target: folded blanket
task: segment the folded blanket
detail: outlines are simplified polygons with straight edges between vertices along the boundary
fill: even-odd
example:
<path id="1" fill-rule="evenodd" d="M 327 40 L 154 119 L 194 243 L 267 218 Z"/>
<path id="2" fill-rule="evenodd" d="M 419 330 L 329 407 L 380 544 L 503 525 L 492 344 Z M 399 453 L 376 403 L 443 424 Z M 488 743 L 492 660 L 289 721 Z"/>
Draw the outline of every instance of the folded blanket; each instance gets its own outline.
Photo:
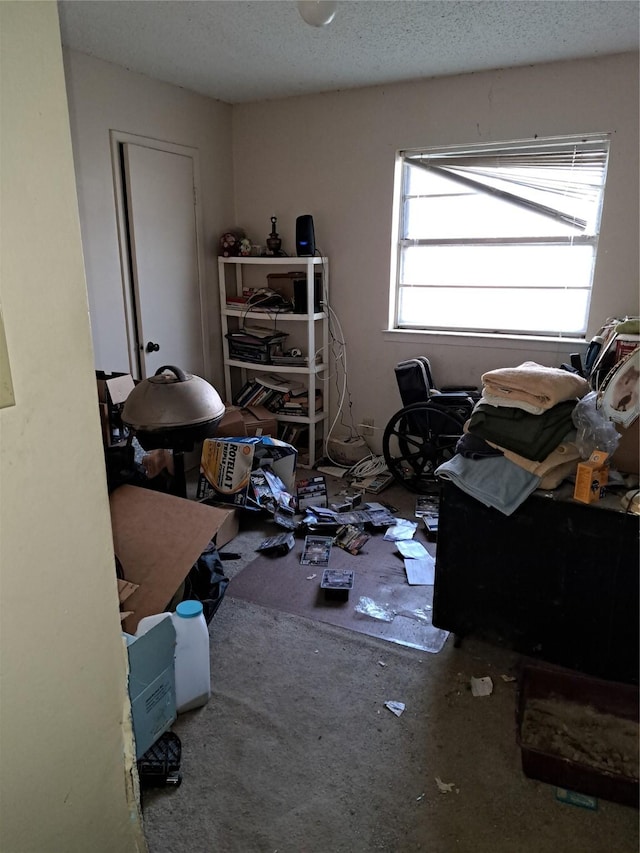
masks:
<path id="1" fill-rule="evenodd" d="M 547 409 L 563 401 L 583 397 L 591 390 L 588 380 L 574 373 L 558 368 L 545 367 L 534 362 L 528 361 L 516 367 L 510 368 L 500 368 L 484 373 L 481 378 L 486 391 L 495 397 L 520 400 Z"/>
<path id="2" fill-rule="evenodd" d="M 572 414 L 576 404 L 576 400 L 568 400 L 558 404 L 539 415 L 534 415 L 517 408 L 495 407 L 482 403 L 476 405 L 468 423 L 468 432 L 492 442 L 502 448 L 506 448 L 528 459 L 540 462 L 548 456 L 565 438 L 575 428 L 572 419 Z"/>
<path id="3" fill-rule="evenodd" d="M 467 432 L 463 432 L 463 434 L 459 439 L 455 447 L 455 452 L 466 458 L 474 459 L 478 459 L 495 456 L 499 456 L 503 455 L 502 449 L 498 449 L 496 445 L 492 445 L 481 438 L 473 435 Z"/>
<path id="4" fill-rule="evenodd" d="M 539 488 L 546 489 L 554 489 L 565 479 L 574 474 L 581 459 L 581 455 L 575 442 L 567 440 L 558 445 L 546 458 L 539 462 L 533 461 L 489 441 L 490 446 L 502 451 L 505 458 L 527 471 L 541 478 Z"/>

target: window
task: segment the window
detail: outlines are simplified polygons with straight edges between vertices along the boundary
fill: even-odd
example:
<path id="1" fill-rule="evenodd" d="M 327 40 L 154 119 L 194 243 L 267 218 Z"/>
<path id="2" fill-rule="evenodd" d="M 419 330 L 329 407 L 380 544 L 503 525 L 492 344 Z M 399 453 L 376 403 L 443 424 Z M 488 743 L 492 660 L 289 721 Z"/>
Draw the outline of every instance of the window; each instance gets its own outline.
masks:
<path id="1" fill-rule="evenodd" d="M 586 333 L 609 148 L 609 135 L 583 137 L 543 139 L 463 148 L 410 150 L 399 152 L 396 194 L 398 233 L 395 279 L 392 296 L 393 328 L 462 331 L 481 333 L 581 337 Z"/>

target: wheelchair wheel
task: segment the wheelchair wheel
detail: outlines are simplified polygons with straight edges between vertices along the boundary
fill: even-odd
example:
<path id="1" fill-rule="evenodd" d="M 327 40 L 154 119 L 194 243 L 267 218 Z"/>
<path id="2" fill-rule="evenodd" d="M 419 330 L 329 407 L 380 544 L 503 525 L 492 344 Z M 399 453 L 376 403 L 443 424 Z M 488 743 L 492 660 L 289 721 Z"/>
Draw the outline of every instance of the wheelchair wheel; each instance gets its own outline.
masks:
<path id="1" fill-rule="evenodd" d="M 438 466 L 452 457 L 455 453 L 456 444 L 463 431 L 463 421 L 450 410 L 431 401 L 409 405 L 397 412 L 387 424 L 383 437 L 383 455 L 388 468 L 395 480 L 411 491 L 418 493 L 428 492 L 434 486 L 434 472 Z"/>

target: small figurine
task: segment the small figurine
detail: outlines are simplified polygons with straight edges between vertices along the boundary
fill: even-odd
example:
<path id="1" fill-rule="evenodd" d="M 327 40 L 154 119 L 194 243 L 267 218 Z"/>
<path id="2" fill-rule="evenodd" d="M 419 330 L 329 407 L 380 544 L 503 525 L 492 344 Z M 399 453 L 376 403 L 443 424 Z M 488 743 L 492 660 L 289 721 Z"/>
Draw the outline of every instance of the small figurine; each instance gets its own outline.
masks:
<path id="1" fill-rule="evenodd" d="M 277 220 L 276 216 L 271 217 L 272 230 L 266 241 L 268 251 L 271 255 L 276 256 L 280 255 L 280 253 L 282 242 L 276 230 Z"/>
<path id="2" fill-rule="evenodd" d="M 234 257 L 239 255 L 240 251 L 240 240 L 244 237 L 244 233 L 238 230 L 231 230 L 221 235 L 219 243 L 219 255 L 223 257 Z"/>

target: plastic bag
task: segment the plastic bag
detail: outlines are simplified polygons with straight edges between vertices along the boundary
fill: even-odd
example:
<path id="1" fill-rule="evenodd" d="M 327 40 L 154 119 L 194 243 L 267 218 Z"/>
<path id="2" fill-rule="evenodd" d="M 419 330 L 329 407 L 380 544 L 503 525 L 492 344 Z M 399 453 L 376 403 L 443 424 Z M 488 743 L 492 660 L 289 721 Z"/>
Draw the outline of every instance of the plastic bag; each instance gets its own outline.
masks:
<path id="1" fill-rule="evenodd" d="M 356 613 L 367 616 L 371 618 L 386 622 L 392 622 L 395 617 L 395 611 L 389 609 L 384 605 L 377 604 L 374 600 L 369 597 L 361 597 L 354 609 Z"/>
<path id="2" fill-rule="evenodd" d="M 185 600 L 196 600 L 202 602 L 205 621 L 209 624 L 223 600 L 229 581 L 224 573 L 223 564 L 215 544 L 212 540 L 202 553 L 192 568 L 174 597 L 165 609 L 173 612 L 178 603 Z"/>
<path id="3" fill-rule="evenodd" d="M 572 413 L 572 419 L 577 431 L 576 443 L 582 459 L 588 459 L 594 450 L 600 450 L 612 455 L 620 442 L 621 436 L 617 431 L 614 425 L 597 406 L 598 392 L 592 391 L 578 401 Z"/>

